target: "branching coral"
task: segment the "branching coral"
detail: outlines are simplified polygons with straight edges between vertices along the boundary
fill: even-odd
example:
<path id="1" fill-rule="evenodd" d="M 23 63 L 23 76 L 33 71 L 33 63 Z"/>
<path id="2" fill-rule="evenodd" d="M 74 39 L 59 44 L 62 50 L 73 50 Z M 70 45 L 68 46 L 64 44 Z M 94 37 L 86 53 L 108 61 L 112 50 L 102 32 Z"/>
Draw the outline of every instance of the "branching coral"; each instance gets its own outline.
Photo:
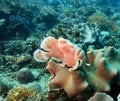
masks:
<path id="1" fill-rule="evenodd" d="M 107 92 L 105 91 L 110 91 L 110 85 L 113 81 L 113 79 L 115 83 L 119 84 L 120 80 L 119 82 L 120 62 L 119 64 L 120 58 L 120 54 L 119 50 L 112 47 L 105 47 L 104 49 L 94 50 L 93 48 L 89 48 L 88 51 L 89 52 L 86 52 L 80 48 L 69 42 L 68 41 L 68 40 L 62 38 L 58 39 L 58 40 L 53 37 L 46 37 L 41 44 L 41 49 L 37 49 L 34 53 L 34 57 L 37 61 L 41 62 L 41 59 L 43 63 L 49 59 L 50 59 L 46 68 L 51 74 L 52 75 L 50 79 L 50 84 L 55 85 L 61 86 L 65 91 L 70 98 L 79 94 L 83 95 L 83 93 L 86 93 L 85 97 L 86 96 L 90 97 L 90 93 L 93 92 L 100 91 Z"/>
<path id="2" fill-rule="evenodd" d="M 19 87 L 16 87 L 12 89 L 8 92 L 8 97 L 7 95 L 6 101 L 26 101 L 28 99 L 39 99 L 39 100 L 34 100 L 35 101 L 40 101 L 41 97 L 40 99 L 40 95 L 35 93 L 36 92 L 33 92 L 30 88 L 22 86 L 17 86 Z"/>

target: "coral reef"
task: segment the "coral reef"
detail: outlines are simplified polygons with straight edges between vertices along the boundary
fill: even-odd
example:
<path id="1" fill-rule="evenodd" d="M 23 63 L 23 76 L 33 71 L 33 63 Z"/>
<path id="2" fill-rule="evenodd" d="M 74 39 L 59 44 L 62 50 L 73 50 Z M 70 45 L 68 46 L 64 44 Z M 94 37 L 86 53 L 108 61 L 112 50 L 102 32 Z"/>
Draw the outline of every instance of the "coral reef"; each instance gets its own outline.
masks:
<path id="1" fill-rule="evenodd" d="M 82 43 L 84 43 L 88 45 L 88 46 L 91 45 L 95 45 L 95 47 L 102 48 L 107 44 L 105 44 L 106 42 L 106 36 L 108 40 L 111 38 L 111 33 L 109 31 L 102 31 L 97 27 L 99 27 L 97 23 L 92 23 L 92 24 L 88 22 L 84 23 L 80 23 L 82 22 L 80 20 L 75 18 L 76 19 L 72 19 L 68 17 L 67 17 L 63 19 L 61 23 L 55 26 L 54 28 L 47 32 L 47 33 L 49 36 L 53 36 L 57 38 L 59 38 L 58 34 L 59 35 L 61 36 L 59 37 L 63 37 L 70 40 L 71 41 L 72 41 L 77 44 Z M 104 32 L 105 32 L 104 34 L 103 32 Z M 106 32 L 108 32 L 107 34 Z"/>
<path id="2" fill-rule="evenodd" d="M 86 101 L 96 93 L 94 92 L 104 92 L 114 98 L 115 101 L 117 101 L 117 97 L 120 92 L 119 88 L 120 88 L 119 56 L 120 42 L 120 1 L 118 0 L 0 0 L 0 100 L 5 101 L 8 91 L 15 87 L 18 87 L 21 83 L 21 82 L 33 91 L 37 91 L 36 93 L 41 95 L 43 101 Z M 35 96 L 26 100 L 31 101 L 39 100 Z M 18 80 L 18 75 L 22 73 L 19 72 L 22 71 L 24 78 Z M 68 83 L 70 83 L 70 89 L 67 88 Z M 91 45 L 94 45 L 94 49 L 93 47 L 87 48 Z M 112 54 L 108 56 L 110 49 Z M 52 75 L 50 81 L 49 78 L 50 74 Z M 52 36 L 52 39 L 48 38 L 48 36 Z M 35 59 L 34 60 L 33 55 L 34 50 L 35 51 L 34 55 Z M 26 72 L 23 71 L 27 68 Z M 110 47 L 104 47 L 106 46 L 112 46 Z M 73 92 L 69 90 L 75 90 Z M 34 61 L 36 60 L 40 62 Z"/>
<path id="3" fill-rule="evenodd" d="M 47 82 L 49 75 L 45 69 L 43 68 L 45 65 L 45 63 L 36 63 L 32 56 L 33 52 L 38 46 L 37 47 L 39 40 L 39 39 L 34 37 L 30 37 L 25 40 L 17 40 L 1 41 L 0 44 L 0 77 L 1 77 L 0 84 L 0 96 L 4 98 L 2 99 L 5 99 L 9 90 L 16 86 L 18 86 L 21 84 L 17 81 L 16 77 L 19 71 L 20 70 L 24 68 L 29 68 L 32 72 L 34 76 L 34 81 L 30 82 L 27 83 L 26 86 L 29 87 L 28 85 L 32 84 L 31 85 L 30 87 L 31 89 L 37 87 L 37 90 L 32 89 L 35 91 L 38 91 L 40 88 L 40 92 L 38 93 L 42 93 L 42 97 L 46 98 L 45 97 L 46 93 L 47 92 L 45 87 L 47 86 Z M 29 82 L 32 78 L 28 77 L 27 79 Z M 38 84 L 39 82 L 39 87 L 35 84 Z M 32 101 L 35 101 L 34 98 Z M 25 76 L 27 75 L 29 74 L 25 74 Z M 21 80 L 26 80 L 24 79 L 23 79 Z M 28 100 L 31 101 L 30 99 Z M 38 41 L 36 41 L 37 39 Z M 32 85 L 33 84 L 35 85 Z"/>
<path id="4" fill-rule="evenodd" d="M 39 62 L 45 62 L 49 59 L 48 58 L 50 59 L 46 68 L 51 74 L 50 80 L 50 84 L 55 85 L 61 86 L 65 91 L 69 97 L 72 97 L 80 94 L 84 96 L 89 98 L 91 96 L 90 93 L 93 92 L 100 91 L 105 92 L 110 91 L 111 88 L 110 85 L 113 81 L 113 78 L 116 84 L 119 84 L 119 73 L 120 69 L 119 68 L 120 54 L 119 50 L 112 47 L 104 47 L 103 49 L 95 50 L 94 51 L 93 47 L 90 47 L 87 52 L 86 52 L 80 48 L 72 44 L 66 40 L 62 38 L 63 39 L 58 39 L 58 40 L 53 37 L 48 37 L 44 39 L 41 44 L 41 49 L 37 49 L 34 53 L 34 58 Z"/>

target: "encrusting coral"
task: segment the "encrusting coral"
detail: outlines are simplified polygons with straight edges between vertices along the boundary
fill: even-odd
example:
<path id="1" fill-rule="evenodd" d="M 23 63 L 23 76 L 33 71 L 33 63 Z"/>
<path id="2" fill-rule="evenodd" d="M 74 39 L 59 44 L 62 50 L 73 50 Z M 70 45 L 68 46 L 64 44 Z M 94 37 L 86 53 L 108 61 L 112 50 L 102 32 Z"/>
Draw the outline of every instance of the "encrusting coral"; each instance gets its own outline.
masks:
<path id="1" fill-rule="evenodd" d="M 41 43 L 41 49 L 37 49 L 34 53 L 34 58 L 39 62 L 44 62 L 48 61 L 46 68 L 51 74 L 52 75 L 50 78 L 50 84 L 55 85 L 57 85 L 63 88 L 69 97 L 72 97 L 80 94 L 88 97 L 88 98 L 91 97 L 90 93 L 92 92 L 101 91 L 103 92 L 110 91 L 110 85 L 113 81 L 113 79 L 115 83 L 119 84 L 120 80 L 119 82 L 120 62 L 119 64 L 120 58 L 120 54 L 119 50 L 112 47 L 105 47 L 104 49 L 94 50 L 93 48 L 89 48 L 87 52 L 86 52 L 82 49 L 76 46 L 67 40 L 62 38 L 58 39 L 58 40 L 53 37 L 46 37 Z M 86 95 L 83 94 L 87 93 L 86 94 Z"/>

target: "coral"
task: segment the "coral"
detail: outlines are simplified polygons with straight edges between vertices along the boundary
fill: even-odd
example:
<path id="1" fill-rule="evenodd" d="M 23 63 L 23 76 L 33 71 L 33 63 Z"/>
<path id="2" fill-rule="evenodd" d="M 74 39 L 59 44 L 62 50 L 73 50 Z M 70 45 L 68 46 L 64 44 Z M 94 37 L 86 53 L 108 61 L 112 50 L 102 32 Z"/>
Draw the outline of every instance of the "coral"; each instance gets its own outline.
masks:
<path id="1" fill-rule="evenodd" d="M 12 28 L 16 28 L 21 26 L 21 27 L 26 29 L 30 26 L 30 22 L 27 17 L 25 17 L 18 15 L 10 15 L 9 19 L 9 23 L 10 23 Z"/>
<path id="2" fill-rule="evenodd" d="M 87 101 L 114 101 L 112 97 L 111 97 L 105 93 L 97 93 L 99 92 L 95 93 L 96 94 Z"/>
<path id="3" fill-rule="evenodd" d="M 39 14 L 39 17 L 41 21 L 50 22 L 55 22 L 57 19 L 57 14 L 55 10 L 50 6 L 44 6 L 41 10 Z M 51 20 L 51 18 L 52 18 L 52 19 Z"/>
<path id="4" fill-rule="evenodd" d="M 81 40 L 80 41 L 87 44 L 92 44 L 97 43 L 101 45 L 102 46 L 104 46 L 103 38 L 102 38 L 99 28 L 98 28 L 96 23 L 95 23 L 91 26 L 86 23 L 84 23 L 83 22 L 82 27 L 80 30 L 80 38 Z"/>
<path id="5" fill-rule="evenodd" d="M 0 28 L 5 25 L 5 19 L 0 19 Z"/>
<path id="6" fill-rule="evenodd" d="M 10 14 L 12 9 L 11 8 L 7 3 L 9 3 L 4 0 L 1 0 L 0 7 L 0 11 L 2 11 L 7 14 Z"/>
<path id="7" fill-rule="evenodd" d="M 31 61 L 31 55 L 29 54 L 21 54 L 17 59 L 17 64 L 21 64 L 21 65 L 26 63 L 30 61 Z"/>
<path id="8" fill-rule="evenodd" d="M 119 64 L 120 58 L 120 54 L 119 50 L 112 47 L 105 47 L 102 49 L 96 50 L 91 47 L 87 49 L 89 50 L 86 52 L 80 48 L 62 38 L 63 39 L 58 39 L 58 40 L 53 37 L 47 37 L 49 38 L 45 38 L 41 44 L 41 49 L 37 49 L 34 53 L 34 57 L 36 60 L 40 60 L 45 56 L 41 57 L 41 50 L 42 51 L 44 51 L 45 55 L 46 58 L 47 56 L 49 60 L 47 65 L 46 68 L 51 74 L 50 80 L 50 84 L 55 85 L 57 85 L 63 88 L 69 97 L 73 97 L 74 96 L 79 95 L 79 94 L 89 98 L 91 96 L 91 92 L 92 94 L 97 91 L 101 91 L 103 92 L 110 91 L 110 85 L 113 82 L 117 84 L 119 84 L 120 80 L 119 79 L 120 66 L 119 68 L 120 62 Z M 63 43 L 59 43 L 59 41 L 61 42 Z M 77 64 L 76 66 L 76 62 L 78 62 Z"/>
<path id="9" fill-rule="evenodd" d="M 118 73 L 119 69 L 119 55 L 116 55 L 120 53 L 119 52 L 117 49 L 110 47 L 106 47 L 103 49 L 99 50 L 95 50 L 89 49 L 91 50 L 87 52 L 87 56 L 89 61 L 90 66 L 89 68 L 93 69 L 87 72 L 89 72 L 88 74 L 88 76 L 89 74 L 88 79 L 92 85 L 93 85 L 98 89 L 101 91 L 101 90 L 104 91 L 109 91 L 110 89 L 109 82 L 112 81 L 113 77 L 114 79 Z M 94 78 L 93 79 L 93 80 L 90 79 Z M 110 57 L 113 56 L 115 57 Z M 119 82 L 118 80 L 117 82 Z"/>
<path id="10" fill-rule="evenodd" d="M 0 96 L 0 101 L 4 101 L 5 99 L 1 97 Z"/>
<path id="11" fill-rule="evenodd" d="M 117 100 L 120 101 L 120 93 L 117 97 Z"/>
<path id="12" fill-rule="evenodd" d="M 53 98 L 55 101 L 59 100 L 58 101 L 60 100 L 61 101 L 69 101 L 69 99 L 66 95 L 66 94 L 63 89 L 62 89 L 59 87 L 53 86 L 49 86 L 49 90 L 50 88 L 49 93 L 47 96 L 47 101 L 53 101 Z"/>
<path id="13" fill-rule="evenodd" d="M 95 90 L 102 91 L 110 91 L 110 85 L 108 85 L 112 82 L 113 78 L 115 79 L 116 77 L 116 81 L 113 82 L 119 83 L 119 81 L 117 75 L 119 75 L 118 73 L 120 69 L 119 68 L 119 61 L 118 63 L 120 55 L 120 54 L 119 50 L 116 49 L 112 47 L 104 47 L 104 49 L 97 50 L 91 49 L 87 52 L 87 55 L 89 62 L 88 71 L 86 71 L 88 75 L 88 77 L 87 75 L 89 83 L 95 87 L 97 89 Z"/>
<path id="14" fill-rule="evenodd" d="M 101 34 L 103 40 L 104 40 L 111 37 L 111 34 L 107 31 L 103 31 L 99 34 Z"/>
<path id="15" fill-rule="evenodd" d="M 19 58 L 18 56 L 17 63 L 21 63 L 25 60 L 25 56 L 23 55 L 22 54 Z"/>
<path id="16" fill-rule="evenodd" d="M 103 30 L 106 31 L 113 31 L 113 32 L 118 30 L 118 26 L 117 25 L 114 21 L 104 14 L 100 12 L 97 12 L 95 13 L 88 18 L 88 21 L 91 23 L 97 23 L 99 28 L 103 31 Z"/>
<path id="17" fill-rule="evenodd" d="M 6 98 L 6 101 L 27 101 L 29 99 L 35 99 L 31 101 L 35 101 L 40 101 L 41 99 L 39 94 L 37 94 L 30 89 L 30 88 L 22 86 L 17 86 L 19 87 L 16 87 L 12 89 L 8 92 L 8 94 Z M 38 99 L 39 99 L 40 100 L 38 100 Z"/>
<path id="18" fill-rule="evenodd" d="M 8 90 L 9 90 L 6 84 L 1 80 L 0 81 L 0 96 L 4 97 L 5 96 L 6 96 Z M 2 79 L 2 78 L 1 77 L 1 79 Z"/>
<path id="19" fill-rule="evenodd" d="M 68 68 L 60 67 L 62 66 L 56 65 L 58 64 L 52 61 L 49 61 L 47 66 L 46 68 L 51 74 L 50 80 L 50 84 L 56 85 L 60 86 L 65 90 L 69 97 L 76 95 L 77 95 L 81 92 L 87 88 L 88 84 L 84 79 L 83 81 L 82 75 L 83 77 L 82 72 L 80 75 L 80 73 L 76 71 L 70 72 L 68 72 Z M 81 74 L 81 78 L 80 76 Z"/>
<path id="20" fill-rule="evenodd" d="M 120 19 L 120 13 L 115 13 L 112 17 L 113 21 L 114 19 L 115 21 Z"/>
<path id="21" fill-rule="evenodd" d="M 58 37 L 63 37 L 70 40 L 70 41 L 74 41 L 72 42 L 77 44 L 82 43 L 86 43 L 88 45 L 95 45 L 96 47 L 103 48 L 105 41 L 103 36 L 102 38 L 101 31 L 98 27 L 98 24 L 94 23 L 92 23 L 92 24 L 88 22 L 84 23 L 82 23 L 82 21 L 76 18 L 65 17 L 61 22 L 61 23 L 57 25 L 47 33 L 50 36 L 54 36 L 60 38 Z"/>

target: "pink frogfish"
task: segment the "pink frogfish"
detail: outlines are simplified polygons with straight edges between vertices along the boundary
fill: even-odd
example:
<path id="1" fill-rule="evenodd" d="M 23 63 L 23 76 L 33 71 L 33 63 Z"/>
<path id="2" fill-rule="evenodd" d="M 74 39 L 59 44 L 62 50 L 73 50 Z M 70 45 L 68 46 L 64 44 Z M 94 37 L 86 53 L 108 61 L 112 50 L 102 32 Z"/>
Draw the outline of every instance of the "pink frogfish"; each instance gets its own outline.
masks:
<path id="1" fill-rule="evenodd" d="M 69 70 L 73 70 L 77 69 L 78 66 L 81 61 L 79 58 L 81 55 L 82 54 L 78 54 L 83 50 L 81 50 L 76 46 L 70 42 L 70 41 L 63 38 L 59 38 L 58 40 L 53 37 L 50 36 L 46 38 L 41 42 L 40 47 L 42 49 L 37 49 L 34 53 L 34 57 L 36 61 L 41 62 L 45 62 L 50 59 L 54 60 L 60 63 L 61 63 L 62 68 L 63 67 L 66 66 L 70 68 Z"/>

